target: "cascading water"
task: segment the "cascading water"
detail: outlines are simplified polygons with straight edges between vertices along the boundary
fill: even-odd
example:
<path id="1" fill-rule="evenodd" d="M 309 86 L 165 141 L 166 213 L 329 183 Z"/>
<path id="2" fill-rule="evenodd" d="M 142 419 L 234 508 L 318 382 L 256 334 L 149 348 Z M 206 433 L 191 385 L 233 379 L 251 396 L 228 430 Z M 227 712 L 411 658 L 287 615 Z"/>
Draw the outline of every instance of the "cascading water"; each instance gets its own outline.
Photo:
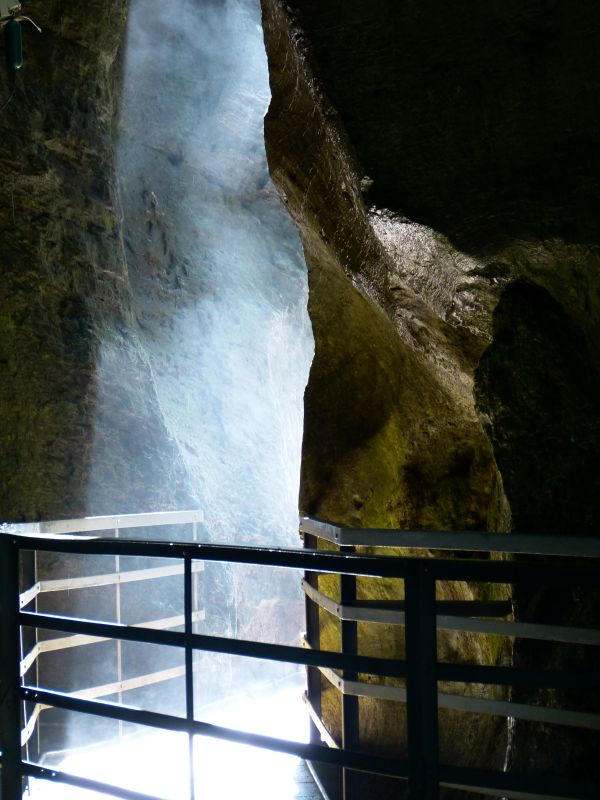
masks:
<path id="1" fill-rule="evenodd" d="M 314 349 L 307 309 L 307 281 L 299 237 L 270 182 L 264 149 L 263 118 L 270 96 L 258 0 L 131 0 L 124 58 L 122 102 L 118 133 L 117 170 L 122 202 L 123 250 L 132 301 L 128 330 L 108 331 L 100 346 L 97 398 L 97 431 L 92 453 L 89 490 L 90 514 L 142 510 L 112 507 L 129 475 L 134 502 L 147 510 L 193 506 L 206 513 L 199 539 L 240 544 L 297 546 L 297 506 L 302 430 L 302 398 Z M 298 575 L 214 566 L 203 576 L 205 615 L 202 632 L 296 643 L 303 621 Z M 235 659 L 200 657 L 195 679 L 206 710 L 213 702 L 212 719 L 259 730 L 256 712 L 246 722 L 240 696 L 279 680 L 297 682 L 298 671 L 234 664 Z M 129 772 L 123 784 L 140 788 L 131 772 L 137 757 L 142 765 L 155 745 L 148 739 L 136 757 L 134 744 L 83 757 L 78 754 L 48 760 L 70 770 L 106 776 L 106 765 Z M 169 696 L 182 688 L 172 682 L 152 687 L 145 695 L 164 707 L 177 705 Z M 159 603 L 167 609 L 178 603 L 164 582 Z M 264 732 L 275 735 L 279 732 L 262 701 Z M 74 748 L 81 740 L 81 728 L 74 727 L 67 745 Z M 237 723 L 226 700 L 236 694 L 239 713 Z M 75 606 L 76 614 L 90 615 L 83 595 Z M 158 747 L 173 754 L 178 746 L 163 741 Z M 125 470 L 113 468 L 115 449 Z M 177 798 L 181 789 L 171 786 L 164 793 Z"/>
<path id="2" fill-rule="evenodd" d="M 287 545 L 296 543 L 298 487 L 302 428 L 302 398 L 314 347 L 306 308 L 307 284 L 299 237 L 270 180 L 264 150 L 263 118 L 270 98 L 258 0 L 179 1 L 136 0 L 131 6 L 126 50 L 117 165 L 123 206 L 124 242 L 140 360 L 151 372 L 162 422 L 177 448 L 177 458 L 184 467 L 188 495 L 207 515 L 206 537 L 256 544 Z M 106 375 L 99 388 L 123 381 L 123 353 L 107 342 L 103 347 Z M 91 507 L 100 507 L 104 486 L 100 470 L 106 458 L 99 452 L 89 491 Z"/>

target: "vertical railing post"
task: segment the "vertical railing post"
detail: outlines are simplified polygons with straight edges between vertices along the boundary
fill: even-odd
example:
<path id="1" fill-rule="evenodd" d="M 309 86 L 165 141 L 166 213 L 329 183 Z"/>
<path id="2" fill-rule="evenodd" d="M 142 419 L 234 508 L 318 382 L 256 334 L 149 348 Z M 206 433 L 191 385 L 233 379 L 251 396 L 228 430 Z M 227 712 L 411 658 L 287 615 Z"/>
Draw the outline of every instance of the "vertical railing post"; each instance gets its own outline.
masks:
<path id="1" fill-rule="evenodd" d="M 407 726 L 409 769 L 409 800 L 439 800 L 439 787 L 438 712 L 436 669 L 437 657 L 436 634 L 436 608 L 435 581 L 429 573 L 429 568 L 426 563 L 416 562 L 405 578 L 405 629 L 407 676 Z"/>
<path id="2" fill-rule="evenodd" d="M 19 624 L 18 619 L 19 603 L 18 550 L 16 543 L 9 535 L 0 533 L 0 723 L 2 751 L 2 767 L 1 794 L 2 800 L 21 800 L 22 790 L 21 722 L 20 701 Z"/>
<path id="3" fill-rule="evenodd" d="M 189 724 L 194 721 L 193 651 L 192 639 L 193 627 L 192 607 L 193 603 L 192 556 L 187 552 L 184 557 L 184 627 L 186 639 L 185 652 L 185 686 L 186 708 L 186 718 Z M 189 792 L 190 800 L 194 800 L 195 794 L 194 761 L 193 734 L 189 731 L 188 736 L 189 768 Z"/>
<path id="4" fill-rule="evenodd" d="M 199 609 L 199 582 L 197 573 L 193 573 L 193 605 L 192 610 L 195 614 Z M 197 523 L 195 520 L 192 524 L 192 539 L 194 543 L 197 543 L 198 537 Z M 195 632 L 198 632 L 198 627 L 196 626 Z M 192 626 L 192 630 L 194 630 L 194 626 Z"/>
<path id="5" fill-rule="evenodd" d="M 319 607 L 309 596 L 305 594 L 306 642 L 311 649 L 320 649 Z M 307 666 L 307 697 L 309 702 L 317 715 L 321 717 L 322 712 L 321 705 L 321 678 L 319 668 Z M 321 744 L 321 738 L 319 730 L 311 718 L 310 725 L 310 743 L 315 744 Z M 306 533 L 304 537 L 304 549 L 317 549 L 317 537 Z M 305 572 L 304 576 L 306 583 L 318 590 L 318 575 L 313 572 Z"/>
<path id="6" fill-rule="evenodd" d="M 342 693 L 342 747 L 346 750 L 359 750 L 359 709 L 357 696 Z M 341 620 L 341 650 L 343 654 L 358 655 L 358 626 L 356 622 L 351 620 Z M 342 605 L 356 602 L 356 576 L 341 574 L 340 579 L 340 601 Z M 356 781 L 356 774 L 344 767 L 343 772 L 343 800 L 356 800 L 357 796 Z M 344 680 L 357 680 L 359 675 L 344 670 L 343 675 Z M 355 553 L 355 547 L 342 547 L 340 551 L 346 553 Z"/>
<path id="7" fill-rule="evenodd" d="M 122 620 L 121 594 L 120 573 L 120 555 L 115 555 L 114 559 L 116 576 L 115 587 L 115 615 L 117 624 L 121 624 Z M 119 705 L 123 703 L 123 693 L 121 689 L 123 678 L 123 643 L 119 638 L 116 642 L 116 665 L 117 681 L 119 685 L 118 698 Z M 123 735 L 123 722 L 119 720 L 118 724 L 119 740 L 121 742 Z M 119 527 L 114 527 L 114 534 L 115 539 L 120 539 L 120 531 Z"/>

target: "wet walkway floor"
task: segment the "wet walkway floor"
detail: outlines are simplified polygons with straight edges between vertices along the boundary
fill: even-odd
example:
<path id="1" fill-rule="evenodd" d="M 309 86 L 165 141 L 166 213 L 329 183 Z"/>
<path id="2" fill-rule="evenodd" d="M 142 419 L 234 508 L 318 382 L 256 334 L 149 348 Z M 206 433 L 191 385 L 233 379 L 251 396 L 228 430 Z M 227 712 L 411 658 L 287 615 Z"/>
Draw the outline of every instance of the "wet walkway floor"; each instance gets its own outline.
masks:
<path id="1" fill-rule="evenodd" d="M 321 795 L 305 763 L 295 757 L 243 745 L 197 736 L 195 740 L 194 759 L 196 800 L 305 800 L 323 800 Z M 62 755 L 47 760 L 47 765 L 78 775 L 171 800 L 187 800 L 189 793 L 187 738 L 184 734 L 153 733 L 123 738 L 121 742 Z M 207 722 L 302 742 L 308 741 L 308 717 L 302 700 L 300 686 L 293 687 L 223 705 L 200 717 Z M 104 800 L 110 796 L 43 781 L 32 781 L 30 792 L 31 800 Z"/>

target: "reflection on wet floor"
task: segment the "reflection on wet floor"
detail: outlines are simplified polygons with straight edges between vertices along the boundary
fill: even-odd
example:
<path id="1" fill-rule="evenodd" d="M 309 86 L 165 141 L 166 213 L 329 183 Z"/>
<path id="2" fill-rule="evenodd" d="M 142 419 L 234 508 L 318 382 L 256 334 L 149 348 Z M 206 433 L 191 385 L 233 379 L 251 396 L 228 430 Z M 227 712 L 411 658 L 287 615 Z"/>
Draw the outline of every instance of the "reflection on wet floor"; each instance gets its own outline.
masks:
<path id="1" fill-rule="evenodd" d="M 297 758 L 261 749 L 203 737 L 195 737 L 194 757 L 196 797 L 211 800 L 321 800 L 321 796 L 305 764 Z M 125 739 L 120 742 L 52 759 L 51 765 L 68 772 L 170 800 L 183 800 L 189 796 L 188 749 L 187 737 L 181 734 L 152 733 Z M 295 685 L 274 692 L 221 705 L 200 716 L 202 720 L 225 726 L 301 742 L 308 742 L 308 716 L 301 698 L 301 686 Z M 99 800 L 110 796 L 43 781 L 31 781 L 30 793 L 32 800 Z"/>

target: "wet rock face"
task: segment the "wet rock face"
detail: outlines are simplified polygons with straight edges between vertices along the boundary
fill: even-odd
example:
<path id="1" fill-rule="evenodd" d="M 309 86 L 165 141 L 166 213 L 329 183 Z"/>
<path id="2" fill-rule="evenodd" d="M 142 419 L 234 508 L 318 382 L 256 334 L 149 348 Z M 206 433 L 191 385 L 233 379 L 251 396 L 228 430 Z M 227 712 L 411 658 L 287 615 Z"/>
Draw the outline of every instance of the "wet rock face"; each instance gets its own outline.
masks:
<path id="1" fill-rule="evenodd" d="M 578 325 L 545 289 L 527 282 L 516 282 L 504 291 L 494 315 L 494 340 L 481 359 L 476 376 L 476 393 L 479 407 L 488 420 L 489 432 L 511 504 L 513 527 L 516 531 L 570 535 L 595 535 L 600 507 L 600 376 L 595 365 L 596 358 Z M 600 741 L 597 732 L 568 730 L 516 720 L 510 757 L 512 769 L 525 772 L 533 765 L 537 770 L 583 776 L 596 786 L 600 783 L 600 770 L 595 757 Z M 575 587 L 516 586 L 513 595 L 517 618 L 542 623 L 596 627 L 600 605 L 600 593 Z M 525 667 L 600 669 L 597 648 L 578 648 L 517 639 L 514 651 L 514 664 Z M 514 700 L 598 712 L 598 693 L 534 691 L 523 689 L 513 692 Z"/>
<path id="2" fill-rule="evenodd" d="M 491 284 L 482 274 L 481 263 L 458 252 L 446 237 L 393 212 L 367 208 L 368 172 L 356 159 L 348 135 L 315 76 L 310 41 L 278 1 L 263 2 L 265 36 L 273 97 L 265 127 L 270 169 L 302 234 L 309 273 L 309 309 L 315 337 L 315 355 L 306 392 L 300 511 L 347 525 L 447 529 L 506 529 L 507 519 L 503 491 L 490 446 L 476 413 L 472 390 L 472 369 L 488 341 L 491 292 L 477 298 L 472 287 Z M 506 738 L 502 723 L 471 720 L 473 739 L 469 746 L 458 732 L 465 720 L 444 715 L 440 749 L 448 762 L 502 766 Z M 402 707 L 361 699 L 361 741 L 389 752 L 403 751 Z M 440 638 L 440 656 L 453 662 L 464 656 L 476 663 L 487 663 L 501 657 L 489 641 L 449 636 Z M 405 647 L 401 631 L 366 625 L 360 631 L 361 653 L 402 658 Z M 323 713 L 328 728 L 339 735 L 338 695 L 324 686 Z M 365 581 L 361 597 L 385 600 L 399 597 L 392 581 L 376 587 Z M 335 628 L 323 615 L 320 645 L 332 649 L 339 645 Z M 476 598 L 476 587 L 440 587 L 443 598 Z M 334 597 L 338 587 L 322 578 L 319 588 Z M 431 273 L 438 260 L 444 265 L 438 278 Z M 399 786 L 393 785 L 390 796 L 397 796 Z"/>
<path id="3" fill-rule="evenodd" d="M 474 303 L 471 285 L 486 282 L 477 271 L 480 265 L 460 255 L 445 238 L 394 214 L 368 212 L 363 195 L 369 188 L 336 113 L 317 84 L 309 59 L 315 54 L 299 45 L 304 34 L 276 1 L 263 4 L 273 99 L 266 122 L 266 138 L 271 170 L 302 233 L 309 270 L 309 307 L 317 347 L 306 394 L 301 508 L 309 513 L 356 524 L 450 528 L 503 527 L 501 492 L 491 451 L 474 411 L 469 367 L 486 345 L 488 320 L 483 310 L 490 297 Z M 436 253 L 445 260 L 448 270 L 431 285 L 426 268 Z M 413 257 L 409 265 L 404 262 L 407 240 L 411 243 Z"/>
<path id="4" fill-rule="evenodd" d="M 307 513 L 352 525 L 590 532 L 597 517 L 598 392 L 600 320 L 598 197 L 600 170 L 597 149 L 598 50 L 592 43 L 600 25 L 599 9 L 588 1 L 571 7 L 555 2 L 451 5 L 434 2 L 305 2 L 296 5 L 262 0 L 273 98 L 265 126 L 271 170 L 301 231 L 309 269 L 310 299 L 316 352 L 306 393 L 301 508 Z M 547 768 L 534 734 L 517 725 L 512 748 L 514 769 Z M 382 708 L 369 710 L 365 741 L 389 743 L 393 727 Z M 524 619 L 535 600 L 539 620 L 549 621 L 553 604 L 548 596 L 523 593 L 517 599 Z M 562 766 L 576 772 L 591 761 L 590 751 L 577 745 L 562 747 Z M 522 646 L 516 652 L 517 663 L 561 663 L 561 654 Z M 364 631 L 364 647 L 371 653 L 390 642 Z M 459 725 L 446 755 L 463 758 Z M 593 600 L 577 612 L 581 620 L 597 616 Z M 327 701 L 324 714 L 335 725 L 334 700 Z M 490 748 L 479 763 L 499 767 Z M 323 617 L 322 639 L 336 641 Z M 480 649 L 474 660 L 499 657 Z M 489 742 L 498 734 L 489 728 L 480 738 Z"/>
<path id="5" fill-rule="evenodd" d="M 513 283 L 503 294 L 495 312 L 494 339 L 478 365 L 476 385 L 480 409 L 492 422 L 490 432 L 496 456 L 511 503 L 513 523 L 516 530 L 544 533 L 596 533 L 600 499 L 600 377 L 593 366 L 596 353 L 591 353 L 580 329 L 546 290 L 532 283 Z"/>
<path id="6" fill-rule="evenodd" d="M 371 199 L 378 206 L 400 210 L 412 219 L 458 238 L 463 244 L 488 243 L 491 236 L 561 236 L 576 241 L 595 240 L 597 227 L 594 209 L 598 201 L 600 158 L 593 144 L 598 134 L 599 53 L 592 43 L 599 33 L 600 14 L 594 0 L 583 0 L 571 6 L 552 0 L 537 2 L 514 0 L 500 4 L 444 4 L 435 0 L 395 3 L 390 0 L 335 2 L 306 1 L 293 6 L 293 12 L 310 45 L 318 77 L 339 116 L 363 167 L 372 180 Z"/>
<path id="7" fill-rule="evenodd" d="M 0 157 L 3 180 L 0 209 L 2 278 L 0 330 L 2 473 L 1 513 L 4 519 L 35 518 L 40 514 L 75 513 L 82 509 L 81 482 L 88 458 L 82 443 L 90 437 L 91 411 L 94 401 L 95 330 L 100 314 L 115 312 L 122 281 L 117 218 L 114 210 L 111 168 L 111 131 L 114 108 L 114 76 L 125 2 L 118 1 L 72 4 L 68 16 L 61 16 L 62 2 L 29 3 L 27 11 L 44 29 L 43 37 L 28 26 L 24 28 L 25 68 L 17 74 L 15 98 L 0 117 Z M 2 103 L 9 89 L 10 75 L 2 69 Z M 89 299 L 98 284 L 102 287 L 102 304 Z"/>
<path id="8" fill-rule="evenodd" d="M 40 36 L 31 26 L 24 26 L 25 67 L 17 73 L 14 99 L 0 116 L 0 168 L 3 174 L 0 208 L 0 263 L 3 269 L 0 290 L 0 478 L 0 518 L 6 520 L 50 518 L 148 509 L 149 495 L 159 508 L 185 501 L 180 490 L 164 492 L 171 474 L 172 444 L 161 427 L 151 376 L 131 331 L 131 306 L 114 173 L 114 125 L 119 83 L 119 55 L 128 4 L 123 0 L 61 3 L 30 1 L 25 11 L 44 29 Z M 92 450 L 101 466 L 96 480 L 104 486 L 104 497 L 94 504 L 88 495 Z M 108 339 L 123 356 L 117 371 L 99 353 L 99 343 Z M 0 105 L 8 97 L 11 76 L 2 68 Z M 142 440 L 146 447 L 141 457 L 134 457 Z M 103 373 L 103 398 L 99 397 L 99 375 Z"/>

